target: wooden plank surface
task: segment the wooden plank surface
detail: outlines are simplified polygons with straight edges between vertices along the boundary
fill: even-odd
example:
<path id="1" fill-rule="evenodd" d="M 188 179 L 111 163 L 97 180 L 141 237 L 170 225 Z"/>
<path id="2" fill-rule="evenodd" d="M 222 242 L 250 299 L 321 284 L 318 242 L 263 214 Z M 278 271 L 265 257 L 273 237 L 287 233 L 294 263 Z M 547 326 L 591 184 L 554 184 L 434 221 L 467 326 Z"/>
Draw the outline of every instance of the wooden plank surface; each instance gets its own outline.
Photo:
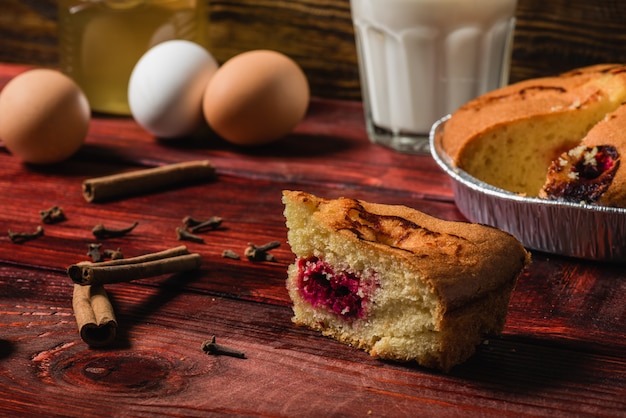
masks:
<path id="1" fill-rule="evenodd" d="M 313 96 L 336 99 L 360 100 L 360 92 L 354 36 L 348 0 L 223 0 L 206 0 L 209 47 L 214 56 L 221 62 L 240 52 L 252 49 L 275 49 L 293 57 L 303 68 L 309 79 Z M 626 62 L 626 49 L 622 47 L 626 39 L 626 2 L 619 0 L 590 1 L 586 0 L 518 0 L 517 22 L 512 60 L 511 81 L 555 74 L 581 66 L 607 62 Z M 58 20 L 56 12 L 57 0 L 38 1 L 0 0 L 0 61 L 58 67 Z"/>
<path id="2" fill-rule="evenodd" d="M 69 161 L 49 168 L 25 166 L 0 148 L 0 416 L 200 416 L 223 415 L 268 416 L 624 416 L 626 409 L 626 278 L 623 266 L 588 262 L 534 252 L 533 263 L 514 290 L 504 334 L 480 346 L 475 356 L 446 375 L 413 365 L 381 361 L 293 324 L 285 282 L 287 265 L 294 259 L 287 243 L 280 193 L 284 189 L 301 189 L 327 197 L 349 196 L 384 203 L 405 204 L 446 219 L 463 219 L 454 204 L 449 182 L 430 157 L 401 155 L 370 144 L 365 135 L 362 110 L 358 103 L 315 99 L 305 120 L 284 140 L 268 148 L 244 151 L 204 136 L 183 143 L 157 142 L 128 118 L 94 117 L 86 146 Z M 115 347 L 91 350 L 79 338 L 71 306 L 72 284 L 63 271 L 71 263 L 86 259 L 87 245 L 95 240 L 90 229 L 100 221 L 117 228 L 139 220 L 139 226 L 127 236 L 99 241 L 107 248 L 119 248 L 128 257 L 179 245 L 174 230 L 186 215 L 224 217 L 223 228 L 206 234 L 206 243 L 184 243 L 203 258 L 200 271 L 107 286 L 121 327 Z M 99 204 L 86 203 L 79 189 L 84 178 L 204 157 L 213 161 L 218 173 L 218 180 Z M 55 204 L 64 207 L 68 220 L 45 227 L 44 237 L 22 244 L 10 243 L 3 230 L 33 230 L 39 223 L 39 211 Z M 224 248 L 242 253 L 248 242 L 259 244 L 279 240 L 275 263 L 222 258 Z M 247 359 L 205 355 L 200 345 L 213 334 L 223 344 L 245 352 Z M 0 86 L 25 67 L 0 64 Z"/>

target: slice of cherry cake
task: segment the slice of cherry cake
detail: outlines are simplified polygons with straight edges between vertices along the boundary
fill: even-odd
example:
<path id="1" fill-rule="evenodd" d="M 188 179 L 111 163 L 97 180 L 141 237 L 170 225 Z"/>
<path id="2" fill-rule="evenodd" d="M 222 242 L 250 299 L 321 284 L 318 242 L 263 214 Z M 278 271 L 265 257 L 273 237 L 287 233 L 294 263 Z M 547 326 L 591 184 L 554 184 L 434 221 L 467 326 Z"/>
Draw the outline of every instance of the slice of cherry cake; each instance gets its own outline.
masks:
<path id="1" fill-rule="evenodd" d="M 329 200 L 298 191 L 283 191 L 289 245 L 297 258 L 288 270 L 287 288 L 293 303 L 294 323 L 309 327 L 337 340 L 364 350 L 379 358 L 402 361 L 416 361 L 423 366 L 448 370 L 471 356 L 484 335 L 500 333 L 504 327 L 510 295 L 519 276 L 530 261 L 530 256 L 517 239 L 505 232 L 482 225 L 441 220 L 407 207 L 386 205 L 345 198 Z"/>

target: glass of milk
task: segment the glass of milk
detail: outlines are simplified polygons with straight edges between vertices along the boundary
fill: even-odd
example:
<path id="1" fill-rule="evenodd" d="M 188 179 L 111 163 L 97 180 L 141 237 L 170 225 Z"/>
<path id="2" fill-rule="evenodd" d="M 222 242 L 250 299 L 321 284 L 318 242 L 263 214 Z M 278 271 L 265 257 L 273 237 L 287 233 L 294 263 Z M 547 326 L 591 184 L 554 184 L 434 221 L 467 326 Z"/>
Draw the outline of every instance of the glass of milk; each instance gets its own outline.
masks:
<path id="1" fill-rule="evenodd" d="M 367 131 L 372 142 L 384 145 L 401 152 L 414 153 L 429 153 L 428 136 L 432 124 L 478 95 L 507 84 L 509 71 L 517 0 L 351 0 L 351 9 L 354 26 Z"/>

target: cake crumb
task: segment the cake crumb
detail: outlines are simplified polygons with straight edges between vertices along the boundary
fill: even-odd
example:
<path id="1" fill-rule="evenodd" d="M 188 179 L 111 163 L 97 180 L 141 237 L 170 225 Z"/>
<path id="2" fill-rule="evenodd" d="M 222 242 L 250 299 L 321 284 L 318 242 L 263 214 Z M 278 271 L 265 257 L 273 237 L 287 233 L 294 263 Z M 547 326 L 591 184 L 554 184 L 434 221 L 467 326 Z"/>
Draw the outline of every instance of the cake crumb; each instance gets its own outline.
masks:
<path id="1" fill-rule="evenodd" d="M 597 164 L 596 156 L 598 152 L 598 148 L 594 147 L 589 151 L 584 153 L 584 160 L 583 164 L 586 165 L 596 166 Z"/>
<path id="2" fill-rule="evenodd" d="M 577 99 L 570 105 L 569 109 L 576 109 L 580 108 L 581 104 L 581 101 L 578 99 Z"/>

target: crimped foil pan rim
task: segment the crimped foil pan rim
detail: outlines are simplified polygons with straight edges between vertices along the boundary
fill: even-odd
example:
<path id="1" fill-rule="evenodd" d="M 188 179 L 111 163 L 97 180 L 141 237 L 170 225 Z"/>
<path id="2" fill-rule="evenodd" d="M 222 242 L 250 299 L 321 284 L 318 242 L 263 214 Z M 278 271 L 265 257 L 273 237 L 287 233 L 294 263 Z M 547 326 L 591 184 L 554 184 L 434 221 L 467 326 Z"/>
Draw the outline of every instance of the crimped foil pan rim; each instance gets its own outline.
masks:
<path id="1" fill-rule="evenodd" d="M 441 135 L 450 114 L 435 122 L 430 133 L 430 147 L 432 156 L 438 164 L 451 178 L 455 202 L 461 213 L 470 221 L 492 226 L 510 233 L 518 238 L 527 249 L 591 260 L 619 262 L 626 262 L 626 209 L 524 197 L 492 186 L 475 178 L 453 165 L 452 161 L 442 148 Z"/>

